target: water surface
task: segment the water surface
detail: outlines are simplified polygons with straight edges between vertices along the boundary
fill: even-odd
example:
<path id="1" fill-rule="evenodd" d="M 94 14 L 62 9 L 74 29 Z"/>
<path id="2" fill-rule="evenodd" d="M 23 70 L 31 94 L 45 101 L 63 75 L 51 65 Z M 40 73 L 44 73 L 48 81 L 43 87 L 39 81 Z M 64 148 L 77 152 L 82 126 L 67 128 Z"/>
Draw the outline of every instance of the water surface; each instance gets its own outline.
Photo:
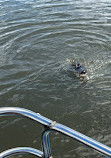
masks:
<path id="1" fill-rule="evenodd" d="M 0 107 L 20 107 L 29 109 L 72 128 L 111 147 L 111 114 L 111 35 L 111 3 L 107 0 L 64 0 L 60 1 L 56 0 L 5 0 L 0 2 Z M 43 129 L 40 125 L 36 124 L 29 120 L 19 117 L 2 117 L 0 120 L 0 152 L 15 146 L 30 146 L 36 148 L 41 149 L 41 139 L 40 134 Z M 57 133 L 52 133 L 50 139 L 53 156 L 57 158 L 89 158 L 102 157 L 98 154 L 71 139 Z M 88 69 L 88 76 L 89 80 L 86 82 L 82 82 L 74 76 L 69 74 L 67 70 L 67 59 L 74 59 L 81 62 Z M 26 156 L 27 158 L 33 156 Z"/>

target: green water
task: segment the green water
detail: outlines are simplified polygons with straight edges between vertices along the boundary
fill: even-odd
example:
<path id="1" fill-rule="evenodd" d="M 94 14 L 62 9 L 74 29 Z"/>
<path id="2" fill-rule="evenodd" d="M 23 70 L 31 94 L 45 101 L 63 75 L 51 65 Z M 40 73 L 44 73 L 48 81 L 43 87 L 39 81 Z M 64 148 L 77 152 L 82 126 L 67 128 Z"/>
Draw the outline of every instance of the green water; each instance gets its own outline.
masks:
<path id="1" fill-rule="evenodd" d="M 111 3 L 107 0 L 65 0 L 61 1 L 55 0 L 0 0 L 0 107 L 21 107 L 29 109 L 51 119 L 63 124 L 76 130 L 111 147 L 111 67 Z M 42 126 L 24 118 L 18 117 L 0 117 L 0 152 L 13 147 L 24 146 L 30 146 L 41 150 L 41 133 L 43 130 Z M 77 142 L 69 138 L 57 133 L 52 133 L 50 139 L 52 152 L 54 158 L 96 158 L 94 157 L 101 158 L 102 156 Z M 69 75 L 68 68 L 67 59 L 74 59 L 81 62 L 86 68 L 88 72 L 88 77 L 90 79 L 86 82 L 82 82 L 73 75 Z M 34 156 L 20 156 L 23 157 L 31 158 Z"/>

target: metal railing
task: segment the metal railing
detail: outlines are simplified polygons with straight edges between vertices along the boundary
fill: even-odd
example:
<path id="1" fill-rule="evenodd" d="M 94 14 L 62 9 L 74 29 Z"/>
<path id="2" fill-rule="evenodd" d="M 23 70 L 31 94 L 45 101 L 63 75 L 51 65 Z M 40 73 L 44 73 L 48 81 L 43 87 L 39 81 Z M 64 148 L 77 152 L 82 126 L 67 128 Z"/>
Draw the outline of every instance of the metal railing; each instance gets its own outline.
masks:
<path id="1" fill-rule="evenodd" d="M 78 141 L 91 148 L 97 151 L 101 154 L 107 157 L 111 157 L 111 148 L 95 140 L 80 133 L 68 127 L 58 123 L 55 122 L 57 121 L 53 121 L 47 118 L 42 116 L 38 113 L 36 113 L 26 109 L 14 107 L 3 107 L 5 108 L 0 108 L 0 116 L 15 115 L 21 115 L 33 120 L 43 125 L 44 126 L 44 130 L 42 134 L 42 143 L 43 151 L 40 151 L 36 149 L 28 147 L 23 147 L 13 148 L 5 151 L 1 153 L 0 154 L 0 158 L 3 158 L 8 157 L 12 155 L 28 153 L 32 154 L 39 157 L 46 158 L 52 158 L 50 145 L 49 138 L 49 134 L 51 131 L 55 131 L 70 137 L 77 141 Z"/>

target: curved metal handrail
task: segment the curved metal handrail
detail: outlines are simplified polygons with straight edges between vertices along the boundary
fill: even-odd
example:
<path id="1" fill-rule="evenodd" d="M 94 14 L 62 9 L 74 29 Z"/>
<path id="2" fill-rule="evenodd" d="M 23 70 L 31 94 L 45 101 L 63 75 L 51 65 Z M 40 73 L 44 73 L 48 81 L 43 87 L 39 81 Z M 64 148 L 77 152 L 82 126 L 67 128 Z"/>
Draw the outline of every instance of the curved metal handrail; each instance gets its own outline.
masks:
<path id="1" fill-rule="evenodd" d="M 42 138 L 43 149 L 44 157 L 47 158 L 51 157 L 51 153 L 49 141 L 49 133 L 52 131 L 56 131 L 66 135 L 74 139 L 95 150 L 106 156 L 111 157 L 111 148 L 103 144 L 98 142 L 95 140 L 80 133 L 68 127 L 46 118 L 37 113 L 33 112 L 32 111 L 21 108 L 13 107 L 6 107 L 4 108 L 0 108 L 0 116 L 7 115 L 13 115 L 18 114 L 29 118 L 43 125 L 44 125 L 45 129 L 43 133 Z"/>
<path id="2" fill-rule="evenodd" d="M 44 117 L 38 113 L 32 112 L 31 110 L 23 109 L 25 108 L 13 107 L 2 107 L 4 108 L 0 108 L 0 116 L 11 115 L 21 115 L 33 120 L 43 125 L 50 126 L 50 124 L 53 122 L 51 120 L 45 117 Z"/>
<path id="3" fill-rule="evenodd" d="M 1 153 L 0 154 L 0 158 L 3 158 L 8 157 L 13 155 L 24 154 L 28 153 L 39 157 L 43 157 L 43 152 L 40 151 L 36 149 L 28 147 L 19 147 L 15 148 L 9 149 Z"/>

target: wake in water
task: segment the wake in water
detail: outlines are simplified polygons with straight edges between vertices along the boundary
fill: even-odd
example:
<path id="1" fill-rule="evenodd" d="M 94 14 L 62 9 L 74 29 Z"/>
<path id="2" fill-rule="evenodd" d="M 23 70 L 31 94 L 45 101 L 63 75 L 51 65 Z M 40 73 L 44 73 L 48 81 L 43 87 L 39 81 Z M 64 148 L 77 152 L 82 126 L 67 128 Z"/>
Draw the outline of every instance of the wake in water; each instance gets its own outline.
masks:
<path id="1" fill-rule="evenodd" d="M 65 59 L 67 60 L 63 63 L 62 64 L 62 68 L 70 77 L 75 78 L 75 77 L 79 79 L 80 80 L 85 81 L 92 80 L 96 78 L 104 76 L 105 72 L 104 72 L 106 67 L 111 63 L 111 59 L 103 58 L 103 57 L 95 60 L 94 59 L 87 62 L 88 61 L 84 61 L 84 59 L 75 58 L 71 59 Z M 83 76 L 79 74 L 79 71 L 77 72 L 75 68 L 75 65 L 78 63 L 75 61 L 78 61 L 83 64 L 79 66 L 83 68 L 80 70 L 80 73 L 83 69 L 84 72 L 84 70 L 86 71 L 84 75 Z"/>
<path id="2" fill-rule="evenodd" d="M 94 79 L 98 77 L 101 77 L 105 75 L 105 68 L 106 70 L 108 66 L 111 62 L 111 59 L 109 58 L 110 59 L 106 58 L 102 58 L 104 57 L 94 60 L 88 62 L 87 65 L 88 75 L 89 79 Z"/>

